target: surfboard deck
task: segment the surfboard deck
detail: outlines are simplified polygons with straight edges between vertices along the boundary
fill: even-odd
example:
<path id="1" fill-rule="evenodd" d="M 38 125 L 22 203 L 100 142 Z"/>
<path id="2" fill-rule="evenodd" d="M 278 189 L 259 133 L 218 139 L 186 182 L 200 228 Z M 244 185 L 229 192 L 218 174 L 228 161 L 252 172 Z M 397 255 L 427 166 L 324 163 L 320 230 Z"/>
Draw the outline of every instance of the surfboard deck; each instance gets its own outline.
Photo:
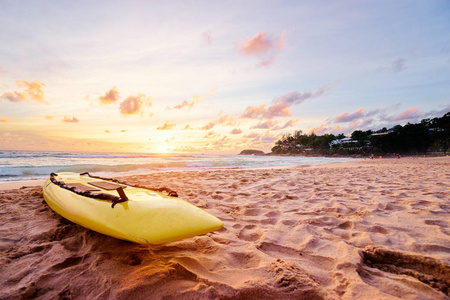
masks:
<path id="1" fill-rule="evenodd" d="M 168 196 L 164 193 L 143 188 L 130 186 L 93 177 L 69 172 L 62 172 L 50 177 L 44 182 L 43 191 L 45 202 L 57 213 L 67 219 L 84 227 L 109 236 L 142 244 L 160 244 L 197 236 L 221 229 L 224 224 L 218 218 L 180 198 Z M 95 198 L 95 195 L 110 195 L 114 198 L 120 198 L 118 187 L 122 188 L 128 200 L 111 205 L 111 201 Z M 58 185 L 62 181 L 65 187 Z M 90 196 L 83 196 L 80 192 Z"/>

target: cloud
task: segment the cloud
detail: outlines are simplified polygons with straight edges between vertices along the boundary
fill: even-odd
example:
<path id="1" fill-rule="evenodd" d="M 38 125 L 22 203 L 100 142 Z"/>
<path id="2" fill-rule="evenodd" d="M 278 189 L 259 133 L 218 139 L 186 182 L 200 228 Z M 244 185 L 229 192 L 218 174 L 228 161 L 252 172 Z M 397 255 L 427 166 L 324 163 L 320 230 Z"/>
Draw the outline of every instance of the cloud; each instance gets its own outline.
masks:
<path id="1" fill-rule="evenodd" d="M 108 104 L 115 103 L 119 98 L 119 93 L 115 85 L 112 89 L 107 92 L 106 92 L 104 96 L 100 96 L 99 99 L 100 100 L 102 104 Z"/>
<path id="2" fill-rule="evenodd" d="M 249 134 L 244 136 L 244 138 L 248 139 L 259 140 L 261 138 L 261 134 L 260 134 L 253 132 Z"/>
<path id="3" fill-rule="evenodd" d="M 213 128 L 213 127 L 217 125 L 228 126 L 234 126 L 236 123 L 236 119 L 233 117 L 228 115 L 224 115 L 220 116 L 221 112 L 219 115 L 220 117 L 216 120 L 210 122 L 206 125 L 200 128 L 202 130 L 209 130 Z"/>
<path id="4" fill-rule="evenodd" d="M 259 123 L 256 125 L 251 127 L 250 129 L 268 129 L 272 127 L 277 125 L 278 123 L 278 121 L 272 120 L 266 120 L 265 122 Z"/>
<path id="5" fill-rule="evenodd" d="M 279 138 L 276 136 L 266 132 L 261 138 L 261 142 L 262 141 L 266 143 L 275 143 L 275 141 Z"/>
<path id="6" fill-rule="evenodd" d="M 242 133 L 242 130 L 240 129 L 234 128 L 236 129 L 233 129 L 230 133 L 230 134 L 237 135 Z"/>
<path id="7" fill-rule="evenodd" d="M 189 111 L 197 104 L 201 102 L 209 95 L 214 94 L 217 90 L 217 88 L 212 88 L 212 89 L 208 91 L 202 96 L 193 95 L 192 97 L 192 101 L 190 101 L 190 102 L 186 100 L 181 103 L 181 104 L 173 106 L 174 107 L 166 107 L 166 110 L 175 110 L 186 109 Z"/>
<path id="8" fill-rule="evenodd" d="M 183 130 L 193 130 L 193 129 L 188 123 Z"/>
<path id="9" fill-rule="evenodd" d="M 256 56 L 259 60 L 258 67 L 262 67 L 267 66 L 275 62 L 277 56 L 280 51 L 286 48 L 285 35 L 285 31 L 284 29 L 278 38 L 271 38 L 266 35 L 266 33 L 261 31 L 249 40 L 245 40 L 242 42 L 240 44 L 239 50 L 241 54 L 251 56 Z"/>
<path id="10" fill-rule="evenodd" d="M 390 118 L 393 121 L 400 121 L 413 119 L 417 119 L 422 118 L 424 114 L 418 111 L 419 109 L 419 107 L 411 107 L 411 108 L 397 115 Z"/>
<path id="11" fill-rule="evenodd" d="M 176 124 L 169 121 L 166 121 L 163 126 L 157 127 L 157 130 L 169 130 L 173 129 L 176 125 Z"/>
<path id="12" fill-rule="evenodd" d="M 395 73 L 398 73 L 406 69 L 407 69 L 406 60 L 402 58 L 399 58 L 388 65 L 380 67 L 379 70 L 386 70 L 391 71 Z"/>
<path id="13" fill-rule="evenodd" d="M 215 123 L 213 122 L 211 122 L 206 125 L 200 128 L 203 130 L 208 130 L 212 129 L 215 125 Z"/>
<path id="14" fill-rule="evenodd" d="M 286 129 L 286 128 L 294 126 L 295 124 L 299 122 L 299 120 L 297 119 L 292 119 L 288 121 L 281 127 L 274 127 L 273 130 L 277 130 Z"/>
<path id="15" fill-rule="evenodd" d="M 252 38 L 250 40 L 242 42 L 240 52 L 246 55 L 257 55 L 269 52 L 275 50 L 281 50 L 285 48 L 285 29 L 278 39 L 272 39 L 267 37 L 265 33 L 261 31 Z"/>
<path id="16" fill-rule="evenodd" d="M 317 98 L 324 95 L 328 93 L 332 90 L 331 84 L 327 84 L 314 91 L 306 91 L 301 93 L 294 91 L 281 96 L 277 97 L 272 101 L 273 105 L 266 108 L 266 105 L 264 104 L 257 106 L 249 106 L 239 118 L 263 118 L 270 119 L 276 117 L 284 117 L 291 116 L 292 113 L 290 109 L 291 106 L 300 104 L 310 99 Z"/>
<path id="17" fill-rule="evenodd" d="M 337 116 L 334 120 L 334 122 L 338 123 L 347 122 L 351 122 L 362 117 L 364 115 L 363 111 L 364 109 L 362 108 L 352 114 L 347 113 L 347 112 Z"/>
<path id="18" fill-rule="evenodd" d="M 309 132 L 309 134 L 323 135 L 329 128 L 327 123 L 323 124 L 322 124 L 318 127 L 313 127 Z"/>
<path id="19" fill-rule="evenodd" d="M 8 123 L 9 121 L 9 119 L 0 119 L 0 123 Z"/>
<path id="20" fill-rule="evenodd" d="M 168 107 L 166 108 L 170 110 L 171 110 L 187 108 L 187 110 L 189 110 L 193 108 L 196 103 L 200 102 L 198 97 L 194 95 L 192 98 L 194 99 L 190 102 L 186 101 L 186 100 L 181 103 L 181 104 L 173 106 L 172 108 Z"/>
<path id="21" fill-rule="evenodd" d="M 208 31 L 204 31 L 202 34 L 203 41 L 207 43 L 207 44 L 211 44 L 212 43 L 212 39 L 211 32 L 209 29 Z"/>
<path id="22" fill-rule="evenodd" d="M 138 96 L 129 96 L 127 99 L 120 103 L 120 111 L 124 116 L 140 114 L 142 115 L 143 114 L 145 105 L 150 106 L 151 106 L 153 101 L 152 98 L 145 96 L 147 95 L 141 94 L 136 95 Z"/>
<path id="23" fill-rule="evenodd" d="M 264 117 L 266 113 L 266 105 L 264 104 L 257 106 L 251 106 L 247 107 L 245 111 L 240 117 L 241 118 L 255 118 Z"/>
<path id="24" fill-rule="evenodd" d="M 218 124 L 220 124 L 226 126 L 234 126 L 236 123 L 236 119 L 234 117 L 227 115 L 221 115 L 217 121 L 215 122 Z"/>
<path id="25" fill-rule="evenodd" d="M 4 93 L 0 98 L 14 102 L 34 102 L 48 103 L 44 99 L 44 93 L 43 88 L 45 84 L 37 80 L 31 83 L 26 81 L 19 80 L 15 82 L 18 88 L 18 91 L 8 92 Z"/>
<path id="26" fill-rule="evenodd" d="M 68 123 L 77 123 L 81 121 L 76 117 L 75 116 L 71 117 L 64 116 L 64 118 L 62 120 L 63 122 Z"/>
<path id="27" fill-rule="evenodd" d="M 217 137 L 217 136 L 214 131 L 211 131 L 207 133 L 204 137 L 205 138 L 212 138 Z"/>

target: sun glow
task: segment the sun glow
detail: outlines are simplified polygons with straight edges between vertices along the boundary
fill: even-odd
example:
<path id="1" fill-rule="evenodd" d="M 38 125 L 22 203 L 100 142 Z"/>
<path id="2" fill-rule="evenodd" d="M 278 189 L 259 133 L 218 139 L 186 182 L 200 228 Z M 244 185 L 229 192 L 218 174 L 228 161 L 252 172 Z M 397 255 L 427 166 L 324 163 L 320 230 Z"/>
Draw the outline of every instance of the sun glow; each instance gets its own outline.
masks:
<path id="1" fill-rule="evenodd" d="M 164 154 L 167 153 L 171 153 L 173 149 L 174 148 L 169 145 L 164 143 L 159 143 L 161 144 L 154 145 L 153 148 L 155 153 L 160 153 Z"/>

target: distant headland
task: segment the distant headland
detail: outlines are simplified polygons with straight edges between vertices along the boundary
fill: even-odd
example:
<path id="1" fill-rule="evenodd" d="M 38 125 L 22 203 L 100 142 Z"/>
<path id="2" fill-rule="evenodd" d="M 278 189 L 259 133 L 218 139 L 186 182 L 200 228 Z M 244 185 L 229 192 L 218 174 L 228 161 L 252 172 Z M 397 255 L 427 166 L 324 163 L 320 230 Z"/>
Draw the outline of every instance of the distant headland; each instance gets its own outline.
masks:
<path id="1" fill-rule="evenodd" d="M 262 156 L 266 155 L 263 151 L 259 150 L 258 150 L 246 149 L 248 150 L 243 150 L 238 154 L 241 155 L 251 155 Z"/>

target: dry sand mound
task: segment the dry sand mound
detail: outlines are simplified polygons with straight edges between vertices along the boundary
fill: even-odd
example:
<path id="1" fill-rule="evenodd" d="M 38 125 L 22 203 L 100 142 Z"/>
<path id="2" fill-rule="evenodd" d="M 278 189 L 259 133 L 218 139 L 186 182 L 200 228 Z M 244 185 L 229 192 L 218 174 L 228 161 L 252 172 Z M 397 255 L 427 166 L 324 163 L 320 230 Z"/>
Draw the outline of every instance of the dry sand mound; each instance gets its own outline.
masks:
<path id="1" fill-rule="evenodd" d="M 136 245 L 105 236 L 83 228 L 58 216 L 43 201 L 41 187 L 32 187 L 0 192 L 0 299 L 72 299 L 324 299 L 449 299 L 450 271 L 450 158 L 364 161 L 294 169 L 170 172 L 122 179 L 144 185 L 172 187 L 184 199 L 208 211 L 224 221 L 225 227 L 217 232 L 169 244 L 154 246 Z"/>

